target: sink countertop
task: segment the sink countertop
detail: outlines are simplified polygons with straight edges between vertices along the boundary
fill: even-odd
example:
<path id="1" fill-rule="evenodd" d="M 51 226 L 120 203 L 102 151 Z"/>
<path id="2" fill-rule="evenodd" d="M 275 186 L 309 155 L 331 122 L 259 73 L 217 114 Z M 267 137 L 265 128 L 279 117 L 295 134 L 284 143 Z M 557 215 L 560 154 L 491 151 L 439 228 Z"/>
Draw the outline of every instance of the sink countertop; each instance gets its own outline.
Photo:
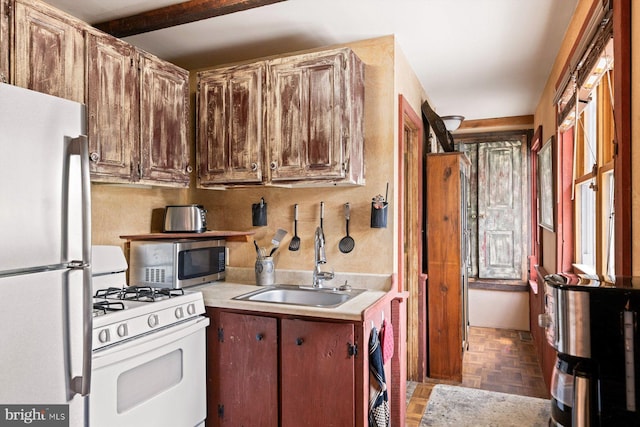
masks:
<path id="1" fill-rule="evenodd" d="M 381 275 L 346 273 L 337 273 L 332 281 L 325 282 L 325 288 L 331 288 L 343 285 L 346 279 L 353 288 L 364 288 L 368 290 L 335 308 L 325 308 L 275 303 L 235 300 L 233 298 L 265 287 L 255 285 L 255 274 L 253 269 L 230 268 L 227 272 L 226 280 L 195 286 L 187 289 L 202 292 L 205 305 L 209 307 L 226 308 L 260 312 L 310 316 L 335 319 L 352 320 L 363 320 L 363 314 L 365 310 L 390 292 L 391 286 L 391 276 Z M 311 284 L 311 272 L 286 271 L 276 270 L 276 284 Z"/>

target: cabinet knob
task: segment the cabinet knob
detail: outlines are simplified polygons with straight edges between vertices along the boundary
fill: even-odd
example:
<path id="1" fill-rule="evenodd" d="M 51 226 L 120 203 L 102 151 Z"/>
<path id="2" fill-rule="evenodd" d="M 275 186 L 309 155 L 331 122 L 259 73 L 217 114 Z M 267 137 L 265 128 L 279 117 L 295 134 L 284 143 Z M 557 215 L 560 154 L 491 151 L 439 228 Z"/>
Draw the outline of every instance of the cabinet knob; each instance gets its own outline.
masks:
<path id="1" fill-rule="evenodd" d="M 304 343 L 304 339 L 299 337 L 299 338 L 296 339 L 296 345 L 300 346 L 301 345 Z"/>
<path id="2" fill-rule="evenodd" d="M 190 174 L 191 173 L 193 172 L 193 169 L 191 165 L 188 165 L 186 168 L 186 172 Z"/>
<path id="3" fill-rule="evenodd" d="M 270 164 L 270 169 L 272 170 L 276 170 L 278 166 L 276 161 L 272 161 Z"/>
<path id="4" fill-rule="evenodd" d="M 98 161 L 100 157 L 98 153 L 96 152 L 91 152 L 89 156 L 90 161 L 95 162 L 97 162 Z"/>
<path id="5" fill-rule="evenodd" d="M 260 334 L 260 333 L 256 335 L 256 340 L 258 341 L 262 341 L 263 339 L 263 334 Z"/>
<path id="6" fill-rule="evenodd" d="M 251 169 L 254 173 L 255 172 L 258 170 L 258 164 L 254 162 L 251 165 Z"/>

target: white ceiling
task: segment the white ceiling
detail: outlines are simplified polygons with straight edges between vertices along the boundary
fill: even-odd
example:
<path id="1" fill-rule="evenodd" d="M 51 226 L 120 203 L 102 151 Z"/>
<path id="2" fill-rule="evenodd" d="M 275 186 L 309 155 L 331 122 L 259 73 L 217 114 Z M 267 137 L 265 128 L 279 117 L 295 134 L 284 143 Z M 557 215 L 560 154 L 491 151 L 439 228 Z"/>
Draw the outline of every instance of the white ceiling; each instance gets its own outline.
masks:
<path id="1" fill-rule="evenodd" d="M 203 67 L 393 34 L 422 84 L 433 106 L 440 115 L 460 114 L 469 119 L 497 118 L 533 114 L 578 0 L 288 0 L 267 6 L 126 38 L 129 42 L 162 58 L 188 69 Z M 89 23 L 96 23 L 180 2 L 173 0 L 45 0 L 51 4 Z"/>

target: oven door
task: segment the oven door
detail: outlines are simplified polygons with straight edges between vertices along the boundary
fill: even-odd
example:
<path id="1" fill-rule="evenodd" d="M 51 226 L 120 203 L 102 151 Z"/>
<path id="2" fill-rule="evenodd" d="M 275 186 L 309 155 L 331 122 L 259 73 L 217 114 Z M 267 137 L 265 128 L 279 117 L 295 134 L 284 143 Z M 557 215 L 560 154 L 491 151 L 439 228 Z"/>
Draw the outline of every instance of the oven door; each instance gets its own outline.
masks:
<path id="1" fill-rule="evenodd" d="M 200 316 L 145 336 L 94 352 L 93 358 L 93 376 L 90 397 L 90 418 L 92 427 L 193 426 L 201 424 L 206 417 L 206 368 L 205 329 L 209 322 L 208 318 Z"/>

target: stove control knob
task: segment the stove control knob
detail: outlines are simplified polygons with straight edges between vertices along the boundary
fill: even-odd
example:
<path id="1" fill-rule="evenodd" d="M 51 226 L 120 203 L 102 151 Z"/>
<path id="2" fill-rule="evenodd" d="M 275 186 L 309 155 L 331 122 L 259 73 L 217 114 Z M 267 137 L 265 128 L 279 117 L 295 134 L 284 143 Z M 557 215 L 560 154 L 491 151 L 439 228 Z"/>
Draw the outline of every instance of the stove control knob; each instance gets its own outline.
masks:
<path id="1" fill-rule="evenodd" d="M 127 324 L 125 323 L 123 323 L 118 326 L 117 331 L 118 336 L 122 338 L 122 337 L 126 337 L 128 335 L 128 331 Z"/>
<path id="2" fill-rule="evenodd" d="M 98 335 L 98 339 L 102 344 L 106 343 L 110 341 L 110 336 L 109 331 L 108 329 L 104 329 L 100 331 Z"/>
<path id="3" fill-rule="evenodd" d="M 178 319 L 182 319 L 184 316 L 184 311 L 182 307 L 177 307 L 175 311 L 175 317 Z"/>
<path id="4" fill-rule="evenodd" d="M 196 311 L 195 305 L 193 304 L 189 304 L 187 307 L 187 313 L 190 315 L 194 315 Z"/>
<path id="5" fill-rule="evenodd" d="M 156 327 L 157 326 L 159 322 L 157 314 L 153 314 L 149 316 L 148 321 L 148 325 L 152 328 Z"/>

